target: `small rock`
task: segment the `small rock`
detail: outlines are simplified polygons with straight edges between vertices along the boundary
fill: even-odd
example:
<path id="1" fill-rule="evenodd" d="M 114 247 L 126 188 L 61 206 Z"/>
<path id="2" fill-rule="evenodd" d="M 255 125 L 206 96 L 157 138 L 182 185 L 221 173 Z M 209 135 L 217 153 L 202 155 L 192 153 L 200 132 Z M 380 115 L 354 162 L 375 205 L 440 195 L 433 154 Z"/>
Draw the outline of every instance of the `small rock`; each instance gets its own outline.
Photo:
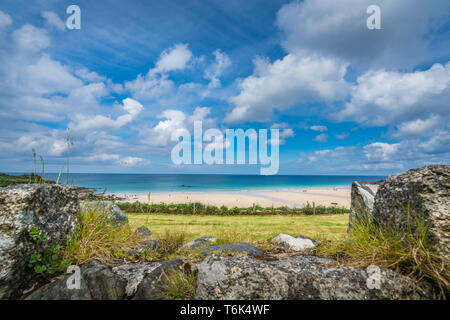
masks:
<path id="1" fill-rule="evenodd" d="M 201 237 L 196 239 L 192 241 L 185 244 L 181 249 L 198 249 L 206 246 L 217 241 L 217 237 L 211 236 L 203 236 Z"/>
<path id="2" fill-rule="evenodd" d="M 152 250 L 157 249 L 157 248 L 159 244 L 159 240 L 149 240 L 141 242 L 137 248 L 129 250 L 128 253 L 130 255 L 136 255 L 141 253 L 145 250 Z"/>
<path id="3" fill-rule="evenodd" d="M 126 280 L 127 284 L 125 289 L 127 298 L 130 298 L 134 296 L 139 286 L 144 278 L 154 270 L 162 264 L 158 262 L 149 263 L 145 262 L 136 262 L 134 263 L 120 263 L 111 269 L 112 271 Z"/>
<path id="4" fill-rule="evenodd" d="M 82 201 L 80 208 L 82 210 L 97 210 L 102 213 L 106 215 L 112 222 L 118 225 L 123 225 L 128 223 L 127 217 L 118 206 L 114 203 L 110 201 Z"/>
<path id="5" fill-rule="evenodd" d="M 304 251 L 308 249 L 311 249 L 315 247 L 314 241 L 312 239 L 305 237 L 294 237 L 290 235 L 286 234 L 279 234 L 279 235 L 271 239 L 272 242 L 281 247 L 285 249 L 285 250 L 297 252 Z"/>
<path id="6" fill-rule="evenodd" d="M 56 280 L 37 289 L 28 296 L 25 300 L 120 300 L 125 298 L 127 282 L 124 278 L 113 273 L 109 266 L 98 261 L 94 260 L 81 267 L 81 274 L 80 289 L 67 289 L 67 280 L 72 275 L 67 275 L 56 278 Z"/>
<path id="7" fill-rule="evenodd" d="M 263 255 L 263 251 L 256 247 L 248 243 L 242 242 L 243 243 L 232 244 L 218 245 L 207 248 L 202 251 L 201 252 L 202 255 L 207 255 L 212 252 L 217 251 L 229 251 L 239 253 L 245 253 L 250 256 L 261 256 Z"/>
<path id="8" fill-rule="evenodd" d="M 146 227 L 144 226 L 142 226 L 136 229 L 136 233 L 142 237 L 148 237 L 152 236 L 152 232 Z"/>
<path id="9" fill-rule="evenodd" d="M 161 263 L 161 265 L 151 271 L 145 278 L 139 286 L 133 300 L 157 300 L 164 299 L 163 292 L 164 276 L 168 274 L 171 271 L 182 271 L 183 269 L 184 263 L 183 259 L 175 258 Z"/>

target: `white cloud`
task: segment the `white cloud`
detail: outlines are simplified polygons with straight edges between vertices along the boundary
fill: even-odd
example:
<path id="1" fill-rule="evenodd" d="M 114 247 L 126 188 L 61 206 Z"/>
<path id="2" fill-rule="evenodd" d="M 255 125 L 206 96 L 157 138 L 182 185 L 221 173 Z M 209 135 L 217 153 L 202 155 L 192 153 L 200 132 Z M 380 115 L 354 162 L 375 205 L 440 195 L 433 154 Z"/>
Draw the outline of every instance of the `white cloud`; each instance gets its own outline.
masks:
<path id="1" fill-rule="evenodd" d="M 399 143 L 395 144 L 391 144 L 378 142 L 374 143 L 364 146 L 364 152 L 368 160 L 389 161 L 391 161 L 393 157 L 397 152 L 399 149 L 400 145 Z"/>
<path id="2" fill-rule="evenodd" d="M 49 11 L 43 11 L 41 14 L 41 16 L 45 19 L 47 24 L 52 27 L 57 29 L 61 31 L 65 31 L 66 29 L 65 23 L 64 22 L 55 12 Z"/>
<path id="3" fill-rule="evenodd" d="M 143 130 L 140 134 L 144 139 L 144 143 L 145 143 L 151 146 L 160 147 L 167 147 L 173 143 L 171 140 L 171 136 L 173 132 L 181 132 L 186 130 L 191 132 L 195 121 L 202 121 L 203 130 L 210 128 L 215 126 L 215 119 L 209 117 L 211 110 L 207 107 L 196 107 L 192 114 L 189 115 L 180 110 L 170 109 L 163 111 L 159 116 L 159 118 L 165 119 L 160 121 L 153 127 Z"/>
<path id="4" fill-rule="evenodd" d="M 224 71 L 232 65 L 231 61 L 227 54 L 220 51 L 220 48 L 213 52 L 215 59 L 215 63 L 205 70 L 204 77 L 210 81 L 208 88 L 215 88 L 221 85 L 219 77 L 223 74 Z"/>
<path id="5" fill-rule="evenodd" d="M 14 40 L 18 47 L 22 50 L 39 51 L 46 48 L 50 45 L 50 39 L 48 33 L 45 29 L 38 28 L 30 24 L 26 24 L 19 29 L 13 32 L 12 36 Z"/>
<path id="6" fill-rule="evenodd" d="M 127 98 L 123 100 L 123 110 L 126 111 L 126 114 L 118 116 L 116 120 L 102 115 L 90 116 L 92 115 L 77 114 L 75 117 L 76 123 L 69 126 L 75 131 L 85 132 L 92 129 L 97 129 L 105 128 L 118 129 L 127 124 L 133 121 L 140 113 L 144 109 L 142 105 L 137 101 L 131 98 Z"/>
<path id="7" fill-rule="evenodd" d="M 412 67 L 431 53 L 426 49 L 433 38 L 433 32 L 440 24 L 444 24 L 449 11 L 450 5 L 447 0 L 437 0 L 429 2 L 425 6 L 422 0 L 379 0 L 375 2 L 371 0 L 307 0 L 293 2 L 282 6 L 277 15 L 277 25 L 285 32 L 285 39 L 282 44 L 288 52 L 312 52 L 343 59 L 356 66 L 389 67 Z M 368 30 L 365 23 L 368 16 L 366 12 L 367 6 L 377 4 L 381 9 L 381 30 Z"/>
<path id="8" fill-rule="evenodd" d="M 405 138 L 419 138 L 434 134 L 435 129 L 441 127 L 439 126 L 442 121 L 440 117 L 435 115 L 431 115 L 430 117 L 424 120 L 420 119 L 413 120 L 400 123 L 397 127 L 396 131 L 393 135 L 393 137 L 398 138 L 402 137 Z"/>
<path id="9" fill-rule="evenodd" d="M 12 18 L 7 14 L 0 10 L 0 29 L 4 28 L 12 24 Z"/>
<path id="10" fill-rule="evenodd" d="M 170 48 L 163 51 L 160 56 L 158 60 L 154 69 L 153 69 L 148 73 L 162 73 L 170 71 L 183 70 L 188 66 L 188 62 L 192 59 L 192 52 L 188 48 L 188 44 L 176 44 Z"/>
<path id="11" fill-rule="evenodd" d="M 315 101 L 331 101 L 345 97 L 347 92 L 347 83 L 343 78 L 346 72 L 346 65 L 333 60 L 317 56 L 301 56 L 290 54 L 272 63 L 261 59 L 256 60 L 254 74 L 244 79 L 240 85 L 240 94 L 229 99 L 236 107 L 226 116 L 226 121 L 231 122 L 258 121 L 269 121 L 275 109 L 281 111 L 300 103 Z"/>
<path id="12" fill-rule="evenodd" d="M 337 139 L 343 140 L 344 139 L 348 138 L 349 134 L 347 133 L 343 133 L 335 135 Z"/>
<path id="13" fill-rule="evenodd" d="M 60 62 L 53 60 L 47 55 L 42 55 L 40 59 L 34 64 L 25 67 L 24 71 L 26 74 L 19 75 L 23 78 L 22 86 L 26 80 L 26 88 L 27 94 L 33 93 L 38 94 L 65 93 L 69 93 L 74 89 L 82 86 L 83 82 L 79 79 L 73 76 L 67 67 L 63 66 Z"/>
<path id="14" fill-rule="evenodd" d="M 309 128 L 310 129 L 314 131 L 325 132 L 329 129 L 325 126 L 318 125 L 314 125 Z"/>
<path id="15" fill-rule="evenodd" d="M 322 142 L 326 142 L 328 139 L 328 135 L 323 133 L 318 135 L 314 138 L 315 141 Z"/>
<path id="16" fill-rule="evenodd" d="M 118 163 L 128 167 L 140 165 L 145 163 L 149 161 L 147 160 L 142 158 L 136 157 L 126 157 L 119 160 Z"/>
<path id="17" fill-rule="evenodd" d="M 427 70 L 408 73 L 380 70 L 368 72 L 357 78 L 357 82 L 351 89 L 351 101 L 345 105 L 345 109 L 337 114 L 337 118 L 341 120 L 353 119 L 361 123 L 378 126 L 394 124 L 398 121 L 428 118 L 431 113 L 448 115 L 448 101 L 450 101 L 450 62 L 444 65 L 436 64 Z"/>

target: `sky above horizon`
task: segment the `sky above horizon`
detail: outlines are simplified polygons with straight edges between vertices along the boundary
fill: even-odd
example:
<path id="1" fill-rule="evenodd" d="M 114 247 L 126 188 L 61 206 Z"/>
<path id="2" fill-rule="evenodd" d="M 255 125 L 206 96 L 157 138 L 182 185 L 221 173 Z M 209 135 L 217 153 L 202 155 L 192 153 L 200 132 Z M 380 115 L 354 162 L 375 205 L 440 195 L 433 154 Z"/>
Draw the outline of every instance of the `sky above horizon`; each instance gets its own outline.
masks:
<path id="1" fill-rule="evenodd" d="M 0 5 L 0 172 L 29 172 L 33 170 L 32 149 L 44 158 L 47 172 L 65 171 L 67 154 L 66 131 L 69 127 L 72 139 L 70 170 L 75 172 L 143 173 L 258 174 L 260 165 L 173 165 L 170 154 L 175 143 L 170 138 L 172 133 L 185 129 L 192 132 L 194 121 L 201 120 L 204 128 L 280 129 L 280 157 L 279 174 L 323 174 L 386 175 L 433 163 L 450 163 L 450 1 L 446 0 L 359 0 L 306 0 L 302 1 L 264 0 L 175 0 L 157 1 L 129 0 L 74 1 L 45 0 L 41 1 L 3 0 Z M 381 30 L 370 30 L 366 27 L 367 7 L 374 4 L 381 7 Z M 67 8 L 72 3 L 81 8 L 81 30 L 66 29 Z"/>

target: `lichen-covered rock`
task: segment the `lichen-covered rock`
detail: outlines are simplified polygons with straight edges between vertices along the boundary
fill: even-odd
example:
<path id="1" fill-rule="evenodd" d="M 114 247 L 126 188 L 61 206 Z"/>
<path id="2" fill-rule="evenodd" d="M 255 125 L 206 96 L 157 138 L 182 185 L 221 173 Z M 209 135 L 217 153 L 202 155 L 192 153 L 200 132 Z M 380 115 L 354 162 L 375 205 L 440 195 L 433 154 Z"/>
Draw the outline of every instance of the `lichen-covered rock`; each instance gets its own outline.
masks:
<path id="1" fill-rule="evenodd" d="M 154 239 L 152 240 L 147 240 L 140 243 L 137 247 L 130 250 L 128 252 L 129 255 L 136 255 L 140 254 L 146 250 L 153 250 L 157 249 L 159 244 L 159 240 Z"/>
<path id="2" fill-rule="evenodd" d="M 83 201 L 80 206 L 80 210 L 94 210 L 105 215 L 107 217 L 115 224 L 120 225 L 127 224 L 128 222 L 127 216 L 123 213 L 121 209 L 114 203 L 110 201 Z"/>
<path id="3" fill-rule="evenodd" d="M 282 233 L 271 239 L 271 242 L 275 243 L 278 246 L 282 248 L 287 251 L 299 252 L 309 250 L 315 248 L 315 240 L 302 236 L 294 237 L 290 235 Z"/>
<path id="4" fill-rule="evenodd" d="M 144 226 L 142 226 L 138 228 L 137 227 L 136 232 L 137 234 L 142 237 L 148 237 L 152 236 L 152 232 L 146 227 Z"/>
<path id="5" fill-rule="evenodd" d="M 201 237 L 196 239 L 185 244 L 181 249 L 199 249 L 203 247 L 207 246 L 217 241 L 217 237 L 211 236 L 203 236 Z"/>
<path id="6" fill-rule="evenodd" d="M 119 263 L 111 269 L 112 271 L 127 281 L 127 284 L 125 290 L 127 298 L 133 298 L 139 286 L 144 278 L 154 270 L 160 266 L 161 266 L 161 262 L 154 262 L 150 263 L 146 262 L 131 262 L 129 263 Z"/>
<path id="7" fill-rule="evenodd" d="M 351 210 L 349 218 L 348 233 L 351 233 L 353 229 L 353 224 L 357 221 L 371 221 L 374 203 L 375 194 L 374 190 L 367 186 L 356 181 L 352 183 L 351 192 Z"/>
<path id="8" fill-rule="evenodd" d="M 375 197 L 373 216 L 374 221 L 380 228 L 400 231 L 401 232 L 409 232 L 410 228 L 413 232 L 416 227 L 415 217 L 426 221 L 429 227 L 430 240 L 435 243 L 435 247 L 445 255 L 449 256 L 450 234 L 450 166 L 446 165 L 432 165 L 410 170 L 390 177 L 383 182 L 380 186 Z"/>
<path id="9" fill-rule="evenodd" d="M 128 282 L 126 277 L 119 274 L 114 273 L 109 266 L 98 261 L 94 260 L 81 267 L 80 289 L 69 289 L 67 285 L 67 280 L 71 275 L 62 276 L 32 292 L 25 300 L 121 300 L 126 298 Z"/>
<path id="10" fill-rule="evenodd" d="M 169 260 L 161 263 L 161 265 L 151 271 L 144 279 L 139 286 L 133 300 L 157 300 L 164 299 L 163 290 L 164 290 L 163 286 L 164 284 L 165 278 L 169 273 L 174 271 L 179 272 L 183 271 L 183 267 L 185 263 L 182 259 L 176 258 Z"/>
<path id="11" fill-rule="evenodd" d="M 287 259 L 275 261 L 263 261 L 250 257 L 229 257 L 221 255 L 211 255 L 198 265 L 198 285 L 196 293 L 196 299 L 241 300 L 245 299 L 254 300 L 258 299 L 279 300 L 283 299 L 296 300 L 303 300 L 322 299 L 326 300 L 349 299 L 353 300 L 400 299 L 432 299 L 436 297 L 432 288 L 427 284 L 418 285 L 412 280 L 391 270 L 381 270 L 378 276 L 379 282 L 379 287 L 371 286 L 370 276 L 366 269 L 347 267 L 337 268 L 331 260 L 310 256 L 294 256 Z"/>
<path id="12" fill-rule="evenodd" d="M 218 251 L 226 251 L 238 253 L 243 253 L 252 256 L 261 256 L 263 255 L 263 251 L 253 245 L 248 243 L 242 242 L 243 243 L 230 244 L 218 245 L 209 247 L 201 251 L 202 256 L 203 255 L 207 255 L 213 252 Z"/>
<path id="13" fill-rule="evenodd" d="M 47 234 L 47 241 L 42 244 L 42 249 L 63 241 L 76 227 L 79 206 L 78 189 L 69 186 L 53 184 L 30 184 L 28 185 L 17 185 L 0 189 L 0 299 L 5 299 L 19 295 L 23 284 L 30 280 L 34 272 L 27 267 L 31 255 L 37 251 L 36 246 L 29 236 L 29 231 L 36 226 L 40 232 Z"/>

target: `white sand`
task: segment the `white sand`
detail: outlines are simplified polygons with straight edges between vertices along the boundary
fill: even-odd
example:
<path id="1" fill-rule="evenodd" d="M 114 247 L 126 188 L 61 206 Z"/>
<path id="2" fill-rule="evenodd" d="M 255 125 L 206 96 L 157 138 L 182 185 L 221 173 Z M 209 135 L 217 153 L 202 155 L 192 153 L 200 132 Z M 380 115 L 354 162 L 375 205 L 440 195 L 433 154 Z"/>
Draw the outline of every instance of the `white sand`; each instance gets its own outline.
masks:
<path id="1" fill-rule="evenodd" d="M 209 205 L 233 207 L 249 207 L 255 204 L 264 207 L 275 206 L 302 207 L 308 202 L 312 205 L 313 201 L 317 205 L 343 207 L 350 208 L 350 188 L 321 188 L 319 189 L 294 189 L 272 190 L 245 190 L 233 192 L 183 192 L 161 193 L 151 193 L 150 199 L 150 203 L 164 203 L 168 204 L 175 203 L 180 203 L 199 202 Z M 131 202 L 137 201 L 149 204 L 148 195 L 140 194 L 128 194 L 121 196 L 126 196 L 127 200 Z"/>

